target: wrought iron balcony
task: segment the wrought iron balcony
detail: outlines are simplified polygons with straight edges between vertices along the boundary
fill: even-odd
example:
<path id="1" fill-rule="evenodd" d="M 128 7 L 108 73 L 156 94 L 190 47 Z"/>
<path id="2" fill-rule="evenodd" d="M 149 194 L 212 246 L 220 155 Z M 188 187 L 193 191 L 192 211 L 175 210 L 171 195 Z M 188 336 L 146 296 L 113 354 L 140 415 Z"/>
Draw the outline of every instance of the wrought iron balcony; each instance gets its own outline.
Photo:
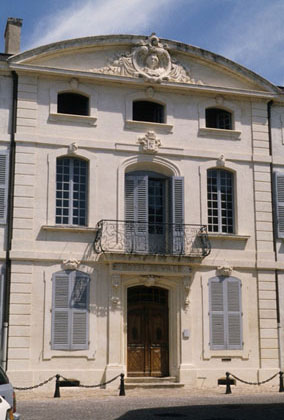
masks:
<path id="1" fill-rule="evenodd" d="M 206 226 L 202 225 L 169 224 L 149 223 L 128 221 L 106 220 L 100 220 L 97 225 L 97 231 L 94 243 L 94 249 L 96 253 L 114 253 L 162 255 L 175 255 L 180 256 L 203 257 L 209 255 L 211 249 Z"/>

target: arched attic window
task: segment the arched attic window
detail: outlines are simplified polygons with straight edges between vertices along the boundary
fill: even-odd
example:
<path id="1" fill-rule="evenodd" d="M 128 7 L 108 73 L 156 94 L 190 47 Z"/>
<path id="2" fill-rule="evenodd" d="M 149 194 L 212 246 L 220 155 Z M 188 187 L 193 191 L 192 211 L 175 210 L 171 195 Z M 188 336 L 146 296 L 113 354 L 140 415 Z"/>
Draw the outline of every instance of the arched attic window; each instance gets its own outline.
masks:
<path id="1" fill-rule="evenodd" d="M 58 113 L 78 115 L 88 116 L 89 114 L 89 99 L 88 97 L 81 94 L 69 92 L 58 93 L 57 107 L 57 111 Z"/>
<path id="2" fill-rule="evenodd" d="M 165 108 L 162 104 L 150 101 L 146 101 L 138 100 L 133 102 L 133 120 L 137 121 L 141 121 L 159 123 L 165 123 Z"/>
<path id="3" fill-rule="evenodd" d="M 206 127 L 208 128 L 212 128 L 223 129 L 232 130 L 232 113 L 223 109 L 217 108 L 210 108 L 206 109 Z"/>

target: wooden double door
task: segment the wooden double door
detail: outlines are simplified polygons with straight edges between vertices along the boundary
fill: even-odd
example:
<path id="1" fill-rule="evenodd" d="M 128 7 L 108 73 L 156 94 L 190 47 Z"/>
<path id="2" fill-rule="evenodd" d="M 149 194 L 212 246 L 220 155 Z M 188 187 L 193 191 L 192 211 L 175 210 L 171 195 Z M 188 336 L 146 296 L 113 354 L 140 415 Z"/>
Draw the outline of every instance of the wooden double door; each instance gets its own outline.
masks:
<path id="1" fill-rule="evenodd" d="M 162 288 L 141 286 L 128 289 L 128 305 L 127 328 L 127 341 L 128 349 L 127 356 L 128 376 L 153 376 L 160 377 L 169 375 L 169 351 L 168 328 L 168 291 Z"/>

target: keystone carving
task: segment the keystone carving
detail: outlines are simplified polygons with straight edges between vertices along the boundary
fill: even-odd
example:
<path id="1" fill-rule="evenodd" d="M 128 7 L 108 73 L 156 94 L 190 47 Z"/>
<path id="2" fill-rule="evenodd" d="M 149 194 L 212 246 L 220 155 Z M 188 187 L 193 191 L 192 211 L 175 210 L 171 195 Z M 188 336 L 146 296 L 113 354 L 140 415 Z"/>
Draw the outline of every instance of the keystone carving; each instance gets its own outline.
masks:
<path id="1" fill-rule="evenodd" d="M 71 154 L 73 154 L 77 152 L 78 150 L 78 144 L 75 142 L 74 142 L 70 144 L 68 148 L 68 152 Z"/>
<path id="2" fill-rule="evenodd" d="M 138 138 L 138 143 L 142 145 L 143 152 L 144 151 L 148 153 L 157 153 L 161 145 L 161 141 L 157 138 L 155 132 L 151 131 L 149 131 L 144 135 L 146 136 Z"/>
<path id="3" fill-rule="evenodd" d="M 62 265 L 63 269 L 66 270 L 74 270 L 78 269 L 79 265 L 80 265 L 80 261 L 76 259 L 70 259 L 72 258 L 65 260 L 63 260 Z"/>
<path id="4" fill-rule="evenodd" d="M 226 163 L 225 156 L 222 154 L 217 160 L 217 167 L 225 167 Z"/>
<path id="5" fill-rule="evenodd" d="M 147 40 L 142 40 L 136 44 L 130 52 L 117 55 L 111 59 L 108 65 L 101 68 L 95 68 L 91 71 L 98 73 L 117 75 L 127 77 L 143 78 L 146 82 L 155 83 L 159 83 L 164 80 L 174 82 L 196 84 L 194 83 L 202 84 L 201 81 L 196 82 L 190 75 L 189 69 L 184 65 L 180 64 L 176 59 L 170 56 L 167 44 L 162 44 L 154 32 Z"/>
<path id="6" fill-rule="evenodd" d="M 154 276 L 150 275 L 148 276 L 143 276 L 143 281 L 144 279 L 143 284 L 147 287 L 151 287 L 155 285 L 157 280 L 157 276 Z"/>
<path id="7" fill-rule="evenodd" d="M 232 273 L 233 269 L 232 267 L 227 264 L 225 264 L 225 265 L 217 267 L 217 275 L 225 277 L 230 277 Z"/>

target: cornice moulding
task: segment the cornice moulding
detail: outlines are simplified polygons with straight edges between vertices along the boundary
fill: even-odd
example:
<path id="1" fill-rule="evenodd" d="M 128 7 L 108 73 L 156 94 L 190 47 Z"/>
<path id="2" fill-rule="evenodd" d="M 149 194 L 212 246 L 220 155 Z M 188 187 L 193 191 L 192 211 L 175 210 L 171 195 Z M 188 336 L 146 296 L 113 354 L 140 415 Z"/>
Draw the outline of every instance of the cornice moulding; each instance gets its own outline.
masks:
<path id="1" fill-rule="evenodd" d="M 126 84 L 138 86 L 153 85 L 151 82 L 146 82 L 142 79 L 126 77 L 115 75 L 110 75 L 88 72 L 90 71 L 79 71 L 73 70 L 39 66 L 24 64 L 18 64 L 10 63 L 9 68 L 18 72 L 29 73 L 35 73 L 53 76 L 60 76 L 90 79 L 100 83 L 104 82 Z M 211 93 L 216 95 L 216 93 L 252 98 L 263 98 L 267 100 L 277 98 L 281 95 L 276 93 L 262 91 L 248 90 L 204 85 L 179 83 L 163 81 L 154 87 L 158 89 L 186 91 L 195 91 L 199 93 Z"/>

